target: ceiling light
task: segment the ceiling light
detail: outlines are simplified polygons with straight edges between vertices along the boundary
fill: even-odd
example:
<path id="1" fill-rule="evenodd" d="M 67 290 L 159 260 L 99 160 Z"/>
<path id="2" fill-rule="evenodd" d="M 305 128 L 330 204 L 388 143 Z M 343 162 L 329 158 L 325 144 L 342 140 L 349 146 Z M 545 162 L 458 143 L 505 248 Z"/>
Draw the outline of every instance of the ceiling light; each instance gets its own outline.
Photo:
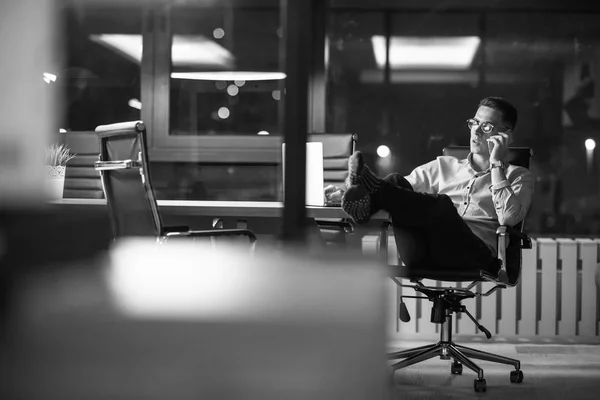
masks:
<path id="1" fill-rule="evenodd" d="M 172 63 L 174 67 L 205 67 L 209 66 L 230 67 L 234 65 L 234 57 L 228 50 L 211 40 L 201 35 L 174 35 L 172 45 Z M 137 63 L 141 62 L 143 50 L 143 44 L 142 35 L 130 34 L 100 34 L 90 36 L 91 40 L 108 48 Z"/>
<path id="2" fill-rule="evenodd" d="M 454 37 L 406 37 L 392 36 L 390 40 L 389 59 L 391 69 L 468 69 L 471 65 L 475 54 L 481 42 L 480 38 L 476 36 Z M 385 68 L 386 60 L 386 41 L 384 36 L 376 35 L 371 38 L 375 59 L 379 68 Z"/>
<path id="3" fill-rule="evenodd" d="M 256 134 L 259 135 L 269 135 L 269 132 L 267 131 L 261 130 L 263 131 L 260 131 Z"/>
<path id="4" fill-rule="evenodd" d="M 171 73 L 171 78 L 178 79 L 201 80 L 224 81 L 233 81 L 237 80 L 252 81 L 275 80 L 286 79 L 286 74 L 281 72 L 268 72 L 246 71 L 215 71 L 213 72 L 175 72 Z"/>

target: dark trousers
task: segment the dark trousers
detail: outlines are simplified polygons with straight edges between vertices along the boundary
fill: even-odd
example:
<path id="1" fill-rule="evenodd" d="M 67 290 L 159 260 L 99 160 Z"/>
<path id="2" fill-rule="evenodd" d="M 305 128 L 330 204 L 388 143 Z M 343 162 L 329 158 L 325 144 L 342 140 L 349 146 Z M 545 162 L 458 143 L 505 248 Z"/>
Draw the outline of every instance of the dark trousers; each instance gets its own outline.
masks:
<path id="1" fill-rule="evenodd" d="M 381 189 L 373 197 L 374 207 L 387 211 L 391 217 L 398 252 L 403 262 L 408 265 L 433 265 L 440 268 L 465 269 L 486 269 L 496 272 L 498 267 L 498 262 L 492 255 L 488 246 L 478 237 L 471 230 L 458 213 L 450 198 L 445 195 L 437 195 L 415 192 L 408 181 L 401 174 L 393 173 L 384 178 Z"/>

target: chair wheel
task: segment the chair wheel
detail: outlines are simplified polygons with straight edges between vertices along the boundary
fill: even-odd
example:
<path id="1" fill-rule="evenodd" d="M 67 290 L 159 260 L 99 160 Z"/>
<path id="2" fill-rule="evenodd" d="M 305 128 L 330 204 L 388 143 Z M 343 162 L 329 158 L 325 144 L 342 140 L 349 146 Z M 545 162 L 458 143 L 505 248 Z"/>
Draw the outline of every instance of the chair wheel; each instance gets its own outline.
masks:
<path id="1" fill-rule="evenodd" d="M 474 388 L 475 392 L 486 392 L 486 380 L 484 379 L 475 379 L 474 382 Z"/>
<path id="2" fill-rule="evenodd" d="M 511 371 L 510 376 L 510 382 L 513 383 L 521 383 L 523 380 L 523 374 L 521 370 L 514 370 L 516 371 Z"/>
<path id="3" fill-rule="evenodd" d="M 462 372 L 463 368 L 461 363 L 457 361 L 454 361 L 451 366 L 451 374 L 456 375 L 462 375 Z"/>

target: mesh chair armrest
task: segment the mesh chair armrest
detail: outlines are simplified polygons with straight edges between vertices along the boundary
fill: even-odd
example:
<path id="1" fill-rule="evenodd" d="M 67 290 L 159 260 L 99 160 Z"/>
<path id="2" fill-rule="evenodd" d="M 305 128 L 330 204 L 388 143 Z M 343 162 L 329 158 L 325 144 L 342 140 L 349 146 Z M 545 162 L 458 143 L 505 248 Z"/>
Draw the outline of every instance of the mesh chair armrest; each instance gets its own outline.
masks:
<path id="1" fill-rule="evenodd" d="M 169 227 L 163 227 L 163 231 L 165 234 L 170 233 L 182 233 L 189 232 L 189 227 L 187 226 L 171 226 Z"/>
<path id="2" fill-rule="evenodd" d="M 142 164 L 140 161 L 127 159 L 129 160 L 109 161 L 96 161 L 94 164 L 94 168 L 99 171 L 106 170 L 117 170 L 124 169 L 141 168 Z"/>
<path id="3" fill-rule="evenodd" d="M 497 281 L 513 286 L 516 283 L 509 284 L 509 277 L 507 271 L 507 251 L 508 241 L 510 236 L 514 237 L 520 240 L 520 248 L 532 248 L 532 243 L 530 238 L 519 230 L 506 225 L 500 225 L 496 231 L 497 237 L 497 257 L 501 262 L 501 268 L 499 272 Z"/>
<path id="4" fill-rule="evenodd" d="M 177 237 L 179 238 L 202 237 L 208 237 L 231 236 L 247 236 L 252 244 L 257 241 L 256 235 L 252 231 L 245 229 L 218 229 L 216 230 L 187 231 L 183 232 L 166 232 L 165 237 L 169 238 L 173 238 Z"/>
<path id="5" fill-rule="evenodd" d="M 379 256 L 381 260 L 384 264 L 387 264 L 388 256 L 388 231 L 390 226 L 392 226 L 391 221 L 383 221 L 381 224 L 379 238 Z"/>
<path id="6" fill-rule="evenodd" d="M 355 230 L 352 224 L 346 220 L 315 220 L 316 224 L 320 227 L 327 228 L 336 228 L 342 231 L 342 230 L 346 233 L 351 233 Z"/>
<path id="7" fill-rule="evenodd" d="M 501 237 L 506 237 L 506 234 L 517 238 L 521 240 L 521 248 L 528 249 L 532 249 L 532 239 L 526 234 L 515 228 L 506 225 L 502 225 L 497 229 L 496 233 L 499 241 Z M 503 243 L 506 245 L 506 242 Z M 502 247 L 505 248 L 506 246 Z"/>

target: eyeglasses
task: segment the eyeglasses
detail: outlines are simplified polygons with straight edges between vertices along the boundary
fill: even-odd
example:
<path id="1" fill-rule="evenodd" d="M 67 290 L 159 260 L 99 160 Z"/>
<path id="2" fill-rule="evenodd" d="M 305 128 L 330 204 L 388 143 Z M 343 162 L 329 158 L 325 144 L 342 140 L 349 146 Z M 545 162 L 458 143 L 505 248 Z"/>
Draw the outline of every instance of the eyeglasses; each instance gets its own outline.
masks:
<path id="1" fill-rule="evenodd" d="M 492 123 L 488 122 L 481 122 L 475 119 L 471 118 L 466 121 L 469 129 L 473 129 L 478 127 L 481 126 L 481 130 L 485 133 L 489 133 L 493 131 L 495 127 Z"/>

